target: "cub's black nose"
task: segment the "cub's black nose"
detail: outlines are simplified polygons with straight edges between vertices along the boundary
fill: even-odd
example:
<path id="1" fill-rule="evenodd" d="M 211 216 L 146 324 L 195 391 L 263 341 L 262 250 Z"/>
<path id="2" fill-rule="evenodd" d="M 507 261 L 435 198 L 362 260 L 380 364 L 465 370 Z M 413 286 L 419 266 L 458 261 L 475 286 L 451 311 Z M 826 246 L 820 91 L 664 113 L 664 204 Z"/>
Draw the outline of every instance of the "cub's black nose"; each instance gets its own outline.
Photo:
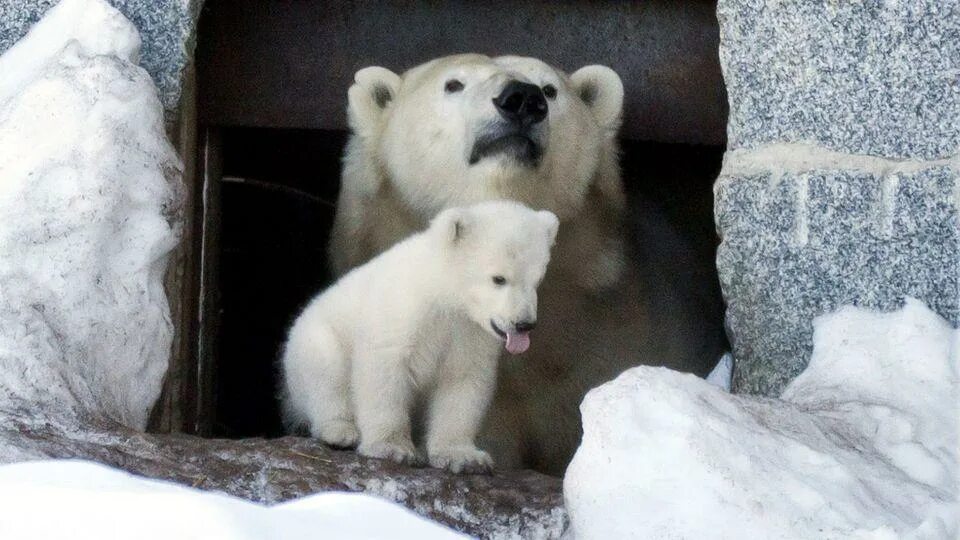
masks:
<path id="1" fill-rule="evenodd" d="M 546 117 L 548 110 L 547 102 L 540 87 L 532 84 L 514 80 L 507 83 L 500 95 L 492 100 L 502 116 L 508 120 L 519 123 L 525 127 L 540 122 Z"/>
<path id="2" fill-rule="evenodd" d="M 528 332 L 534 329 L 536 325 L 536 321 L 523 321 L 515 324 L 515 328 L 517 332 L 522 333 Z"/>

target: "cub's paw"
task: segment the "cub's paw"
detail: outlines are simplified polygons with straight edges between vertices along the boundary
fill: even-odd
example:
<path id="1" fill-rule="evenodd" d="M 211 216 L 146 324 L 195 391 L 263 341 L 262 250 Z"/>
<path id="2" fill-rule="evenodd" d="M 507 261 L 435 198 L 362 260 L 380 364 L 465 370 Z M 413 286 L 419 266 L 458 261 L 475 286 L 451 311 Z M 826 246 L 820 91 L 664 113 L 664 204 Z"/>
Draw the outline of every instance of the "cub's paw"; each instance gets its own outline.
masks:
<path id="1" fill-rule="evenodd" d="M 359 454 L 370 457 L 390 460 L 401 464 L 410 465 L 420 465 L 420 459 L 412 442 L 408 440 L 404 441 L 376 441 L 368 443 L 361 443 L 357 450 Z"/>
<path id="2" fill-rule="evenodd" d="M 493 460 L 488 453 L 471 446 L 441 447 L 429 452 L 429 465 L 438 468 L 444 468 L 454 473 L 479 474 L 491 474 L 493 467 Z"/>
<path id="3" fill-rule="evenodd" d="M 338 448 L 352 448 L 357 445 L 359 438 L 359 433 L 354 423 L 346 420 L 330 420 L 319 426 L 314 436 L 330 446 Z"/>

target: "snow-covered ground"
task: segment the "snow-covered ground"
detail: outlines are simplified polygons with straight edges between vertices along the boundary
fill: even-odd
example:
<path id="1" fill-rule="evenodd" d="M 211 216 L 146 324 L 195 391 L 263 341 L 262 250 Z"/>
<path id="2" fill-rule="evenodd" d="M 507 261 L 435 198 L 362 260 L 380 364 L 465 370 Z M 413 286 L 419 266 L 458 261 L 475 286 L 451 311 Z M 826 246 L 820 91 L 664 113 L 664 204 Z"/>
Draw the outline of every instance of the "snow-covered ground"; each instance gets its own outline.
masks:
<path id="1" fill-rule="evenodd" d="M 466 537 L 427 520 L 400 506 L 368 495 L 326 492 L 269 508 L 229 496 L 141 478 L 97 464 L 77 461 L 44 461 L 1 466 L 0 474 L 0 537 L 6 540 L 115 539 L 161 540 L 184 539 L 221 540 L 290 540 L 319 538 L 440 540 Z"/>
<path id="2" fill-rule="evenodd" d="M 111 417 L 132 427 L 143 428 L 160 388 L 169 360 L 172 328 L 162 281 L 169 253 L 179 238 L 180 162 L 165 136 L 161 106 L 149 75 L 137 65 L 140 37 L 130 22 L 103 0 L 65 0 L 51 10 L 22 40 L 0 57 L 0 403 L 15 401 L 49 405 L 58 411 L 81 410 Z"/>
<path id="3" fill-rule="evenodd" d="M 807 370 L 791 383 L 779 400 L 730 395 L 700 379 L 659 368 L 639 367 L 590 392 L 581 407 L 584 420 L 584 440 L 567 472 L 563 490 L 576 539 L 611 538 L 900 538 L 953 539 L 958 538 L 958 462 L 960 418 L 960 386 L 958 382 L 959 332 L 919 302 L 910 299 L 900 311 L 883 314 L 848 307 L 815 320 L 814 353 Z"/>

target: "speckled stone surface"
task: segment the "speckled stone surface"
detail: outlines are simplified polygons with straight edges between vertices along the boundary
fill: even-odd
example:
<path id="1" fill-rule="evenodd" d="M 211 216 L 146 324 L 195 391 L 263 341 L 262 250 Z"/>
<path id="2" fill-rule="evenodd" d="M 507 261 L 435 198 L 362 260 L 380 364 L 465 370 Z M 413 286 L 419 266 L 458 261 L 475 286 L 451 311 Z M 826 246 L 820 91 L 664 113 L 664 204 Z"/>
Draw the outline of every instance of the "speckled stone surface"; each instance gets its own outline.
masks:
<path id="1" fill-rule="evenodd" d="M 914 172 L 878 176 L 864 171 L 820 170 L 791 174 L 763 174 L 728 177 L 721 176 L 716 187 L 717 224 L 723 238 L 718 254 L 721 282 L 728 304 L 727 325 L 737 362 L 733 387 L 738 392 L 778 395 L 788 382 L 805 368 L 812 348 L 813 318 L 848 304 L 885 310 L 899 309 L 905 296 L 915 297 L 955 324 L 960 323 L 960 220 L 955 203 L 960 183 L 957 172 L 948 166 L 934 166 Z"/>
<path id="2" fill-rule="evenodd" d="M 960 2 L 953 0 L 867 0 L 851 2 L 831 0 L 718 0 L 718 14 L 721 30 L 720 58 L 730 102 L 728 144 L 730 149 L 751 148 L 770 142 L 807 142 L 843 152 L 898 158 L 934 159 L 952 156 L 960 146 Z"/>
<path id="3" fill-rule="evenodd" d="M 720 55 L 730 102 L 727 155 L 715 189 L 715 217 L 721 243 L 716 260 L 727 307 L 726 323 L 736 359 L 733 391 L 775 396 L 806 367 L 812 349 L 812 319 L 846 304 L 889 310 L 899 307 L 907 295 L 915 297 L 955 324 L 960 323 L 960 77 L 960 2 L 935 0 L 838 2 L 823 0 L 719 0 L 718 11 L 721 33 Z"/>
<path id="4" fill-rule="evenodd" d="M 107 0 L 130 20 L 140 32 L 142 40 L 140 65 L 149 72 L 159 90 L 161 100 L 168 113 L 174 111 L 178 105 L 181 89 L 181 73 L 191 57 L 194 45 L 194 32 L 202 0 Z M 57 4 L 59 0 L 0 0 L 0 55 L 27 33 L 32 25 L 38 21 L 48 9 Z"/>

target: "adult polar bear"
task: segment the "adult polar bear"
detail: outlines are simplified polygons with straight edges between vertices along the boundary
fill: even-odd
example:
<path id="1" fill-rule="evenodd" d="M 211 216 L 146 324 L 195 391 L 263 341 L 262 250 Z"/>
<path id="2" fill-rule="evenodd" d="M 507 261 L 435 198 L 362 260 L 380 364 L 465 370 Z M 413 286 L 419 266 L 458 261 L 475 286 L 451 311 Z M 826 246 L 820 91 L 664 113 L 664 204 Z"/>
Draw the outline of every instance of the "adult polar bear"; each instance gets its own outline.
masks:
<path id="1" fill-rule="evenodd" d="M 339 276 L 419 229 L 444 208 L 509 197 L 537 209 L 551 210 L 562 221 L 551 264 L 543 284 L 537 343 L 524 356 L 502 359 L 497 392 L 482 439 L 501 466 L 525 466 L 560 474 L 578 445 L 581 434 L 578 407 L 585 392 L 637 364 L 660 365 L 704 375 L 724 347 L 719 317 L 709 317 L 714 299 L 687 279 L 691 267 L 668 228 L 645 212 L 628 212 L 619 169 L 617 133 L 621 116 L 624 88 L 617 74 L 605 66 L 588 66 L 568 75 L 537 59 L 508 56 L 494 58 L 472 54 L 438 58 L 398 75 L 380 66 L 360 69 L 349 92 L 348 120 L 353 133 L 346 149 L 341 189 L 330 247 L 333 270 Z"/>

